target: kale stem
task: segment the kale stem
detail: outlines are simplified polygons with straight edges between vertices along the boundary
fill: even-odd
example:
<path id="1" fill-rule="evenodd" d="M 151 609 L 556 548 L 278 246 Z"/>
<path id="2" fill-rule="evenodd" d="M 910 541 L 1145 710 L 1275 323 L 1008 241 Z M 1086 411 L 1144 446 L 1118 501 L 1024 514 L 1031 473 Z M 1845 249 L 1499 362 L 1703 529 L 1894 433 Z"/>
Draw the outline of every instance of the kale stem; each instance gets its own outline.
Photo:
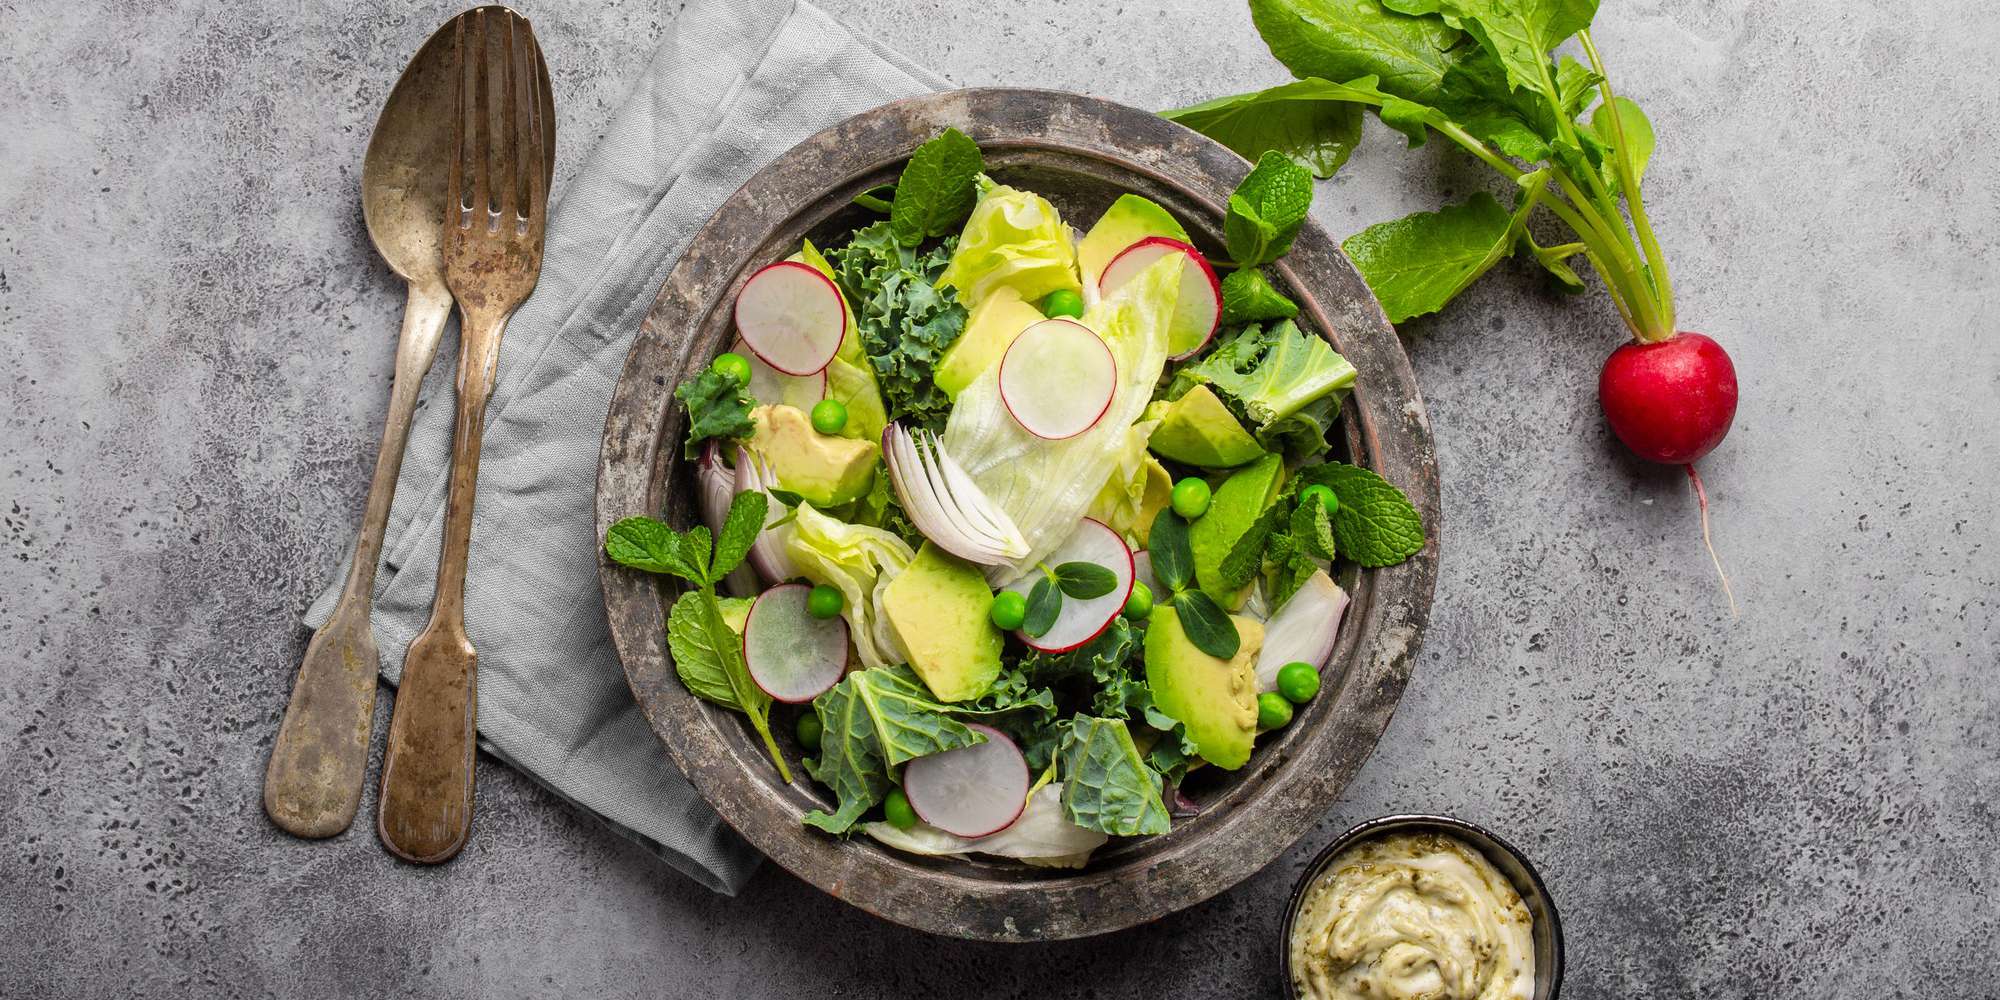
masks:
<path id="1" fill-rule="evenodd" d="M 1621 114 L 1602 59 L 1587 29 L 1579 32 L 1578 39 L 1600 81 L 1599 88 L 1605 104 L 1609 106 L 1616 157 L 1615 161 L 1632 221 L 1655 279 L 1658 302 L 1655 318 L 1668 338 L 1676 332 L 1675 307 L 1671 278 L 1666 258 L 1653 232 L 1645 210 L 1638 176 L 1633 171 L 1626 153 L 1629 148 Z"/>

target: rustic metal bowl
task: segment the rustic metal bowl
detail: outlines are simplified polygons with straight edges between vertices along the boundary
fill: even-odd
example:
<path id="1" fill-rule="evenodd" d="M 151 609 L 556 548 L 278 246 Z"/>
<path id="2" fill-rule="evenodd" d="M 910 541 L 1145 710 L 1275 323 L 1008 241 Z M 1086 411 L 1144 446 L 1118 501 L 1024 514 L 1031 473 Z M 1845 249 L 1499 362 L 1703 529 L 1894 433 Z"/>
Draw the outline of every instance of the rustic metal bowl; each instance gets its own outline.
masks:
<path id="1" fill-rule="evenodd" d="M 1291 892 L 1279 937 L 1280 974 L 1286 997 L 1299 999 L 1290 964 L 1292 930 L 1308 887 L 1344 850 L 1366 839 L 1398 832 L 1427 832 L 1448 834 L 1470 845 L 1486 857 L 1520 895 L 1533 920 L 1532 937 L 1535 965 L 1532 1000 L 1557 1000 L 1564 969 L 1564 948 L 1559 911 L 1534 865 L 1516 846 L 1475 824 L 1442 815 L 1392 815 L 1369 820 L 1353 828 L 1322 849 L 1307 866 Z"/>
<path id="2" fill-rule="evenodd" d="M 863 836 L 840 840 L 801 826 L 800 815 L 832 803 L 810 780 L 784 785 L 741 717 L 693 699 L 676 679 L 664 643 L 664 604 L 672 595 L 660 579 L 604 562 L 602 584 L 612 634 L 637 700 L 675 762 L 728 823 L 771 859 L 811 883 L 878 916 L 928 931 L 973 939 L 1024 941 L 1090 936 L 1150 921 L 1213 896 L 1266 865 L 1312 825 L 1372 751 L 1403 690 L 1431 604 L 1437 564 L 1438 478 L 1430 429 L 1408 360 L 1377 302 L 1326 233 L 1310 221 L 1273 277 L 1302 305 L 1304 322 L 1325 333 L 1362 374 L 1336 444 L 1352 460 L 1376 469 L 1408 492 L 1429 525 L 1430 544 L 1399 567 L 1353 573 L 1344 580 L 1353 598 L 1321 695 L 1240 771 L 1190 784 L 1202 812 L 1162 836 L 1112 843 L 1082 872 L 1037 869 L 1008 862 L 922 858 L 889 851 Z M 1221 255 L 1225 201 L 1249 168 L 1241 158 L 1203 136 L 1142 111 L 1081 95 L 1033 90 L 971 89 L 907 99 L 864 113 L 809 138 L 751 178 L 708 221 L 670 273 L 637 337 L 609 409 L 601 455 L 596 509 L 599 536 L 620 517 L 652 513 L 684 526 L 695 518 L 691 467 L 679 457 L 685 417 L 671 396 L 674 387 L 721 352 L 732 336 L 729 304 L 750 273 L 795 251 L 802 236 L 824 245 L 874 217 L 850 204 L 854 195 L 895 179 L 910 152 L 945 126 L 956 126 L 980 143 L 993 176 L 1048 196 L 1069 219 L 1092 219 L 1120 193 L 1135 190 L 1173 211 L 1206 252 Z M 801 755 L 784 716 L 780 739 L 794 766 Z"/>

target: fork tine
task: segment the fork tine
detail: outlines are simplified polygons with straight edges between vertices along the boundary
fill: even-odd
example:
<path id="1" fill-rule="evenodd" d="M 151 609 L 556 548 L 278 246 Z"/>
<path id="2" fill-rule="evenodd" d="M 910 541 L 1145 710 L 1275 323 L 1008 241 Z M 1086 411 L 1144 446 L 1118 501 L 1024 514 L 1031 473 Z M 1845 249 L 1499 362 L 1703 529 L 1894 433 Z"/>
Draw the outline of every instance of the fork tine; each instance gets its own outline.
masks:
<path id="1" fill-rule="evenodd" d="M 485 27 L 486 40 L 480 62 L 482 95 L 485 107 L 484 134 L 489 173 L 488 231 L 497 233 L 501 217 L 512 215 L 514 201 L 513 96 L 510 75 L 510 54 L 515 17 L 511 12 L 495 11 Z"/>
<path id="2" fill-rule="evenodd" d="M 543 168 L 546 156 L 543 144 L 544 124 L 542 120 L 541 67 L 542 57 L 529 21 L 516 17 L 512 66 L 515 99 L 513 103 L 518 119 L 514 138 L 517 196 L 517 220 L 525 225 L 537 220 L 546 202 L 544 186 L 546 180 Z"/>
<path id="3" fill-rule="evenodd" d="M 458 111 L 456 156 L 453 163 L 454 187 L 459 213 L 456 223 L 463 230 L 490 219 L 491 173 L 489 157 L 490 135 L 487 126 L 487 82 L 482 69 L 488 34 L 484 10 L 475 10 L 462 17 L 460 23 L 458 53 Z"/>

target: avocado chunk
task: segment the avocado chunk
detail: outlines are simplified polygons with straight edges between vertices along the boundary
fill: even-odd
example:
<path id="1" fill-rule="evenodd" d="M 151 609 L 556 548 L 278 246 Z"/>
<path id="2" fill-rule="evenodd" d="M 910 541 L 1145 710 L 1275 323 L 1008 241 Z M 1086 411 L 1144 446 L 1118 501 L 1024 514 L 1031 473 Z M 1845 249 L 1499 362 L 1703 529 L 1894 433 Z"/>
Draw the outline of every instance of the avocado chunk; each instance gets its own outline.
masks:
<path id="1" fill-rule="evenodd" d="M 881 595 L 881 612 L 909 656 L 910 665 L 940 702 L 956 702 L 974 699 L 986 694 L 1000 673 L 1003 637 L 988 617 L 993 595 L 978 567 L 947 553 L 927 540 L 909 565 L 892 580 Z"/>
<path id="2" fill-rule="evenodd" d="M 1222 562 L 1237 541 L 1276 498 L 1283 484 L 1284 471 L 1281 457 L 1272 453 L 1229 475 L 1214 492 L 1208 511 L 1191 523 L 1189 540 L 1194 560 L 1195 576 L 1202 589 L 1225 607 L 1233 609 L 1240 606 L 1245 593 L 1224 593 L 1216 584 Z"/>
<path id="3" fill-rule="evenodd" d="M 1226 661 L 1203 653 L 1186 635 L 1171 604 L 1155 605 L 1146 630 L 1144 649 L 1147 682 L 1157 708 L 1186 726 L 1188 735 L 1204 760 L 1226 770 L 1235 770 L 1249 760 L 1255 738 L 1257 718 L 1255 665 L 1264 637 L 1263 625 L 1248 617 L 1232 616 L 1240 641 L 1236 656 Z"/>
<path id="4" fill-rule="evenodd" d="M 1203 468 L 1232 468 L 1253 461 L 1264 454 L 1264 450 L 1221 401 L 1207 386 L 1196 386 L 1157 414 L 1161 422 L 1149 440 L 1149 450 L 1166 459 Z"/>
<path id="5" fill-rule="evenodd" d="M 1078 265 L 1085 286 L 1095 288 L 1104 269 L 1118 254 L 1143 239 L 1150 237 L 1168 237 L 1187 244 L 1191 241 L 1185 229 L 1161 206 L 1139 195 L 1127 193 L 1119 196 L 1079 243 L 1077 249 Z"/>
<path id="6" fill-rule="evenodd" d="M 1022 331 L 1045 318 L 1038 308 L 1022 299 L 1020 292 L 1012 287 L 1000 286 L 977 304 L 968 315 L 964 332 L 944 351 L 933 377 L 935 384 L 953 400 L 980 374 L 998 362 Z"/>
<path id="7" fill-rule="evenodd" d="M 1145 484 L 1140 506 L 1138 521 L 1132 530 L 1142 549 L 1149 544 L 1151 527 L 1160 511 L 1170 505 L 1174 482 L 1171 475 L 1158 459 L 1148 454 L 1144 461 Z"/>
<path id="8" fill-rule="evenodd" d="M 820 434 L 812 428 L 808 414 L 794 407 L 781 405 L 764 405 L 751 410 L 755 428 L 749 447 L 771 465 L 780 489 L 793 492 L 816 507 L 828 507 L 846 503 L 866 494 L 872 485 L 879 456 L 878 443 Z"/>

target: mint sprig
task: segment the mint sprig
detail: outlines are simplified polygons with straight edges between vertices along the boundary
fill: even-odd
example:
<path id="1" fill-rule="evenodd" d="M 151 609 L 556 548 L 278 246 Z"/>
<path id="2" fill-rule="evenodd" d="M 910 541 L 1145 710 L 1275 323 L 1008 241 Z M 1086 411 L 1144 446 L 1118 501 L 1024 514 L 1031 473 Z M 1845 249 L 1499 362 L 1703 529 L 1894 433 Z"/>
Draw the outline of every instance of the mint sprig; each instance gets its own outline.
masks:
<path id="1" fill-rule="evenodd" d="M 917 147 L 894 189 L 890 210 L 890 226 L 899 244 L 913 247 L 929 237 L 951 234 L 970 213 L 977 197 L 975 181 L 984 168 L 983 157 L 975 142 L 955 128 L 947 128 L 938 136 Z"/>

